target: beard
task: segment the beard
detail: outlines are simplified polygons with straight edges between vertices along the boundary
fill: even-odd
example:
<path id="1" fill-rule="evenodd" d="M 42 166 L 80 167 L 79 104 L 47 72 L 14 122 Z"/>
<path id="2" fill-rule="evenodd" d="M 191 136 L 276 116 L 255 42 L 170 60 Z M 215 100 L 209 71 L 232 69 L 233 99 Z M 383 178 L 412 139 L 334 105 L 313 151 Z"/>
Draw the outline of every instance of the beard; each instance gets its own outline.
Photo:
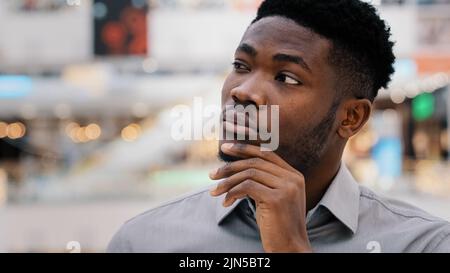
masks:
<path id="1" fill-rule="evenodd" d="M 336 112 L 339 105 L 340 101 L 334 100 L 332 105 L 323 119 L 315 126 L 309 129 L 302 128 L 296 132 L 293 133 L 295 137 L 293 142 L 283 143 L 281 138 L 280 140 L 280 144 L 277 150 L 273 151 L 289 164 L 303 174 L 307 174 L 311 168 L 319 164 L 324 153 L 326 151 L 328 138 L 332 130 L 333 125 L 336 118 Z M 224 153 L 219 149 L 218 155 L 219 159 L 225 162 L 233 162 L 238 160 L 242 160 L 242 158 L 229 155 Z"/>

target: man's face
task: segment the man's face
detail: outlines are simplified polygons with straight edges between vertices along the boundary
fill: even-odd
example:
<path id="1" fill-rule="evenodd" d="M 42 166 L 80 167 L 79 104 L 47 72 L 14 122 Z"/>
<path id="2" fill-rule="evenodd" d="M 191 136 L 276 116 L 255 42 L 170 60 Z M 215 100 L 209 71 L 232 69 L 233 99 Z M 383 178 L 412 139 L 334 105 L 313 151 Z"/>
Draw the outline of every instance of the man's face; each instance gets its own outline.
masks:
<path id="1" fill-rule="evenodd" d="M 337 104 L 335 87 L 336 83 L 336 75 L 328 61 L 331 44 L 328 40 L 321 37 L 291 20 L 276 16 L 264 18 L 249 27 L 243 37 L 235 53 L 234 69 L 227 78 L 224 84 L 222 92 L 222 106 L 224 110 L 226 105 L 247 105 L 252 104 L 257 107 L 263 105 L 279 105 L 279 147 L 275 152 L 296 169 L 303 172 L 317 164 L 336 136 L 335 115 Z M 238 159 L 225 155 L 220 151 L 219 156 L 226 161 L 233 161 Z M 254 143 L 250 141 L 220 140 L 220 145 L 226 142 L 241 142 Z"/>

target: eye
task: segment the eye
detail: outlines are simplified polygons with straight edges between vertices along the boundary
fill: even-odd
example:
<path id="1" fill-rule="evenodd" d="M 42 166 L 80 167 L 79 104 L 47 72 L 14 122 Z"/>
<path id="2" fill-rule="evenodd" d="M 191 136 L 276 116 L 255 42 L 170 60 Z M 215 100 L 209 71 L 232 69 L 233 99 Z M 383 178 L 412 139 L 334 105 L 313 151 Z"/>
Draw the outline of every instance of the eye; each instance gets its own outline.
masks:
<path id="1" fill-rule="evenodd" d="M 250 69 L 244 64 L 240 62 L 236 61 L 232 63 L 233 67 L 236 72 L 248 72 Z"/>
<path id="2" fill-rule="evenodd" d="M 302 83 L 298 80 L 297 80 L 293 77 L 286 74 L 281 73 L 275 77 L 275 80 L 282 82 L 286 84 L 293 85 L 301 85 Z"/>

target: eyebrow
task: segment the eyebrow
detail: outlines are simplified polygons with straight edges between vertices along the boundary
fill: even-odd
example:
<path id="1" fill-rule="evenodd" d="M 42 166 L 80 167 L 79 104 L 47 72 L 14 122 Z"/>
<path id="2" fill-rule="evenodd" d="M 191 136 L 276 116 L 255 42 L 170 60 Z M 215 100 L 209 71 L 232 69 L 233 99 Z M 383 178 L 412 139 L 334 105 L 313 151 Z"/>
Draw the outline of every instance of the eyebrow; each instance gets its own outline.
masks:
<path id="1" fill-rule="evenodd" d="M 302 57 L 298 56 L 280 53 L 273 55 L 273 59 L 274 61 L 283 62 L 289 62 L 297 64 L 301 66 L 306 70 L 310 72 L 312 72 L 308 65 L 307 64 Z"/>
<path id="2" fill-rule="evenodd" d="M 273 61 L 280 62 L 288 62 L 293 63 L 299 65 L 303 68 L 309 72 L 312 72 L 310 68 L 307 64 L 302 57 L 298 56 L 281 53 L 280 53 L 273 55 Z M 249 55 L 253 57 L 256 57 L 258 53 L 256 49 L 250 45 L 246 43 L 241 43 L 238 47 L 236 51 L 240 51 Z"/>
<path id="3" fill-rule="evenodd" d="M 255 57 L 257 54 L 257 52 L 255 48 L 248 44 L 244 43 L 243 43 L 238 46 L 237 51 L 240 51 L 245 53 L 253 57 Z"/>

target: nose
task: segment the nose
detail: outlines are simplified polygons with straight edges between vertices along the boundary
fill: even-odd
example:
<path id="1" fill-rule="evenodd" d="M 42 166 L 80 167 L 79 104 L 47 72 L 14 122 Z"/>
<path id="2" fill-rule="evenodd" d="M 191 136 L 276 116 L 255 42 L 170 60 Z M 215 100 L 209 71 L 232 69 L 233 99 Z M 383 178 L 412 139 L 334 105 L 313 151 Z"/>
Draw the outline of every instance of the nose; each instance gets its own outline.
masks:
<path id="1" fill-rule="evenodd" d="M 235 104 L 249 105 L 252 104 L 258 107 L 258 106 L 263 105 L 267 105 L 267 97 L 263 85 L 263 79 L 256 75 L 246 79 L 246 80 L 231 90 L 230 94 Z"/>

